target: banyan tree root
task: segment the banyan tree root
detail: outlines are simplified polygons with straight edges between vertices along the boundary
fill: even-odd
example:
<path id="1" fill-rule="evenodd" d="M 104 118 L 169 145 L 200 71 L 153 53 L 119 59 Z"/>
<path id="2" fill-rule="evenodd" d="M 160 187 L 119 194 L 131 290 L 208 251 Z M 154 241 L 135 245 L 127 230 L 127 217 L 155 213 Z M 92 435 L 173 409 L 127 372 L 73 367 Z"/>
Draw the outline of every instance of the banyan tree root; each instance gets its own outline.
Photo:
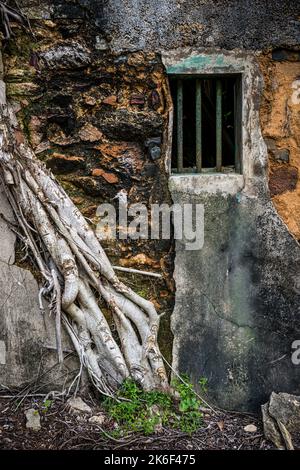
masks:
<path id="1" fill-rule="evenodd" d="M 48 169 L 38 160 L 28 144 L 21 139 L 16 117 L 11 106 L 2 103 L 1 107 L 0 136 L 0 177 L 9 202 L 13 210 L 22 238 L 30 249 L 32 255 L 44 280 L 44 284 L 40 292 L 40 303 L 42 308 L 42 295 L 50 301 L 50 306 L 55 315 L 58 358 L 63 361 L 61 341 L 61 324 L 64 325 L 71 338 L 80 361 L 81 368 L 86 368 L 92 382 L 101 393 L 111 396 L 122 381 L 130 376 L 145 389 L 159 388 L 168 391 L 169 387 L 162 357 L 157 342 L 157 336 L 159 325 L 159 317 L 152 303 L 138 295 L 118 279 L 94 231 Z M 104 300 L 112 314 L 118 338 L 114 337 L 99 304 L 99 299 Z"/>
<path id="2" fill-rule="evenodd" d="M 1 1 L 0 2 L 0 29 L 3 35 L 3 39 L 7 40 L 11 38 L 12 34 L 11 22 L 17 22 L 23 25 L 25 25 L 28 23 L 22 13 L 11 7 L 5 3 Z"/>

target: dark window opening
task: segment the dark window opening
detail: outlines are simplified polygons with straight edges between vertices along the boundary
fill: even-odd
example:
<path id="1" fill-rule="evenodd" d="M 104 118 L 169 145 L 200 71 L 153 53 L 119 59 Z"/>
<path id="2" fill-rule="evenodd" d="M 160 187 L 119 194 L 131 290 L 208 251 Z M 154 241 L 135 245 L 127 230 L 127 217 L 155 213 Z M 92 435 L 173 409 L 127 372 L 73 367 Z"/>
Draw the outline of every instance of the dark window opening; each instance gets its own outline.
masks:
<path id="1" fill-rule="evenodd" d="M 172 159 L 172 173 L 229 172 L 241 172 L 241 148 L 240 144 L 241 122 L 241 83 L 240 76 L 232 75 L 230 76 L 199 77 L 183 76 L 170 76 L 170 85 L 174 108 L 174 121 Z"/>

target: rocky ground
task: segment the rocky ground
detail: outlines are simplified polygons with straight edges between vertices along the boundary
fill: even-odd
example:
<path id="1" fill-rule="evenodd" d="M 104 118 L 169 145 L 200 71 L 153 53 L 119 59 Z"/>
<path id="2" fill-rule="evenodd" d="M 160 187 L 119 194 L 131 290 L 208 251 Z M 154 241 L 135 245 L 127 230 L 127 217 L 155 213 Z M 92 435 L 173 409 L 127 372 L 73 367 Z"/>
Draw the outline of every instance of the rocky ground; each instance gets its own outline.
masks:
<path id="1" fill-rule="evenodd" d="M 216 414 L 206 411 L 204 415 L 203 425 L 197 432 L 190 436 L 182 432 L 163 428 L 160 432 L 150 436 L 144 436 L 137 434 L 133 434 L 116 439 L 109 436 L 115 428 L 115 423 L 103 412 L 93 397 L 89 397 L 82 403 L 76 401 L 71 405 L 65 400 L 56 400 L 50 404 L 44 401 L 44 397 L 8 398 L 2 395 L 0 399 L 0 449 L 21 450 L 32 450 L 49 449 L 53 450 L 68 449 L 92 449 L 163 450 L 229 449 L 236 450 L 244 449 L 263 450 L 274 449 L 273 445 L 264 438 L 261 420 L 253 415 L 220 412 Z"/>

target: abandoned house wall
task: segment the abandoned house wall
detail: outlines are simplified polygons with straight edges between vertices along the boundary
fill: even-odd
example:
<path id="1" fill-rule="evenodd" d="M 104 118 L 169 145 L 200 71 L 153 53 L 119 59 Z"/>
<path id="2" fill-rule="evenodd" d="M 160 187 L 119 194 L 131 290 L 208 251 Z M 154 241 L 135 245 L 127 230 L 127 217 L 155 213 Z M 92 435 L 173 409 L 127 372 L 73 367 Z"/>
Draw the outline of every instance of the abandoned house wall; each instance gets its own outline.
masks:
<path id="1" fill-rule="evenodd" d="M 173 349 L 173 366 L 181 372 L 189 372 L 195 384 L 202 375 L 208 378 L 209 396 L 220 405 L 232 409 L 256 410 L 273 390 L 299 393 L 300 367 L 291 363 L 291 343 L 300 338 L 299 325 L 300 286 L 299 271 L 299 140 L 299 22 L 296 2 L 232 1 L 168 1 L 75 1 L 23 0 L 20 4 L 28 14 L 34 36 L 29 35 L 18 25 L 14 26 L 15 38 L 4 50 L 5 79 L 9 98 L 14 102 L 22 131 L 39 157 L 51 169 L 86 217 L 96 224 L 96 208 L 101 201 L 117 203 L 115 197 L 121 189 L 125 189 L 130 203 L 194 202 L 205 204 L 205 240 L 203 250 L 187 252 L 178 241 L 175 250 L 172 242 L 156 240 L 105 242 L 105 248 L 115 264 L 161 272 L 164 280 L 153 280 L 124 274 L 126 281 L 141 294 L 153 300 L 160 313 L 164 312 L 160 337 L 162 350 L 169 360 Z M 244 175 L 177 177 L 168 175 L 166 160 L 170 142 L 167 132 L 170 114 L 170 101 L 166 69 L 170 64 L 175 67 L 188 57 L 219 53 L 225 61 L 238 59 L 246 72 L 244 100 Z M 22 353 L 23 361 L 35 365 L 40 361 L 28 349 Z M 17 246 L 16 261 L 18 268 L 29 269 L 28 262 L 23 262 Z M 171 311 L 174 341 L 169 331 Z M 172 276 L 174 259 L 175 292 Z M 6 350 L 6 359 L 14 352 Z M 37 283 L 30 297 L 37 293 Z"/>

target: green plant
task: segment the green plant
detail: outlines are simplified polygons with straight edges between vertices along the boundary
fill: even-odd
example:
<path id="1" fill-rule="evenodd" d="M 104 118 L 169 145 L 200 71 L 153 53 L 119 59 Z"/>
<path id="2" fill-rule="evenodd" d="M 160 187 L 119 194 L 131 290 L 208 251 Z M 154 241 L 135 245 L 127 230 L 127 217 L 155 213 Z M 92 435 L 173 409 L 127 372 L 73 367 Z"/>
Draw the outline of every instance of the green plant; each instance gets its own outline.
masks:
<path id="1" fill-rule="evenodd" d="M 203 377 L 199 379 L 198 383 L 202 392 L 205 393 L 207 393 L 207 385 L 208 379 L 204 377 Z"/>
<path id="2" fill-rule="evenodd" d="M 53 403 L 53 400 L 47 399 L 43 401 L 42 406 L 42 411 L 43 413 L 47 413 L 51 407 Z"/>
<path id="3" fill-rule="evenodd" d="M 148 294 L 148 292 L 147 288 L 142 288 L 138 290 L 138 293 L 141 297 L 146 298 L 147 298 Z"/>
<path id="4" fill-rule="evenodd" d="M 103 402 L 103 406 L 110 416 L 118 425 L 120 430 L 127 432 L 140 432 L 146 435 L 152 434 L 156 430 L 157 426 L 167 426 L 181 430 L 190 434 L 194 432 L 201 426 L 202 420 L 202 414 L 199 408 L 201 405 L 201 401 L 196 395 L 192 384 L 186 375 L 179 379 L 174 380 L 172 384 L 175 394 L 178 398 L 172 396 L 157 390 L 145 392 L 138 384 L 129 379 L 124 382 L 117 394 L 116 399 L 112 398 L 106 398 Z M 205 379 L 200 379 L 203 386 L 207 385 Z"/>
<path id="5" fill-rule="evenodd" d="M 183 376 L 173 381 L 173 386 L 176 391 L 179 395 L 179 410 L 181 413 L 180 419 L 179 426 L 182 431 L 190 434 L 196 431 L 201 425 L 203 416 L 200 410 L 202 403 L 200 399 L 196 394 L 192 383 L 187 375 L 183 375 Z M 203 378 L 198 381 L 202 383 L 202 386 L 206 385 L 207 380 Z"/>
<path id="6" fill-rule="evenodd" d="M 117 395 L 117 400 L 110 398 L 106 398 L 103 403 L 104 408 L 108 411 L 110 415 L 124 430 L 129 431 L 141 432 L 147 435 L 153 433 L 157 424 L 159 424 L 160 419 L 160 415 L 153 413 L 152 405 L 159 405 L 162 407 L 169 407 L 171 403 L 171 398 L 162 392 L 156 391 L 144 392 L 133 380 L 126 380 L 123 384 Z"/>

